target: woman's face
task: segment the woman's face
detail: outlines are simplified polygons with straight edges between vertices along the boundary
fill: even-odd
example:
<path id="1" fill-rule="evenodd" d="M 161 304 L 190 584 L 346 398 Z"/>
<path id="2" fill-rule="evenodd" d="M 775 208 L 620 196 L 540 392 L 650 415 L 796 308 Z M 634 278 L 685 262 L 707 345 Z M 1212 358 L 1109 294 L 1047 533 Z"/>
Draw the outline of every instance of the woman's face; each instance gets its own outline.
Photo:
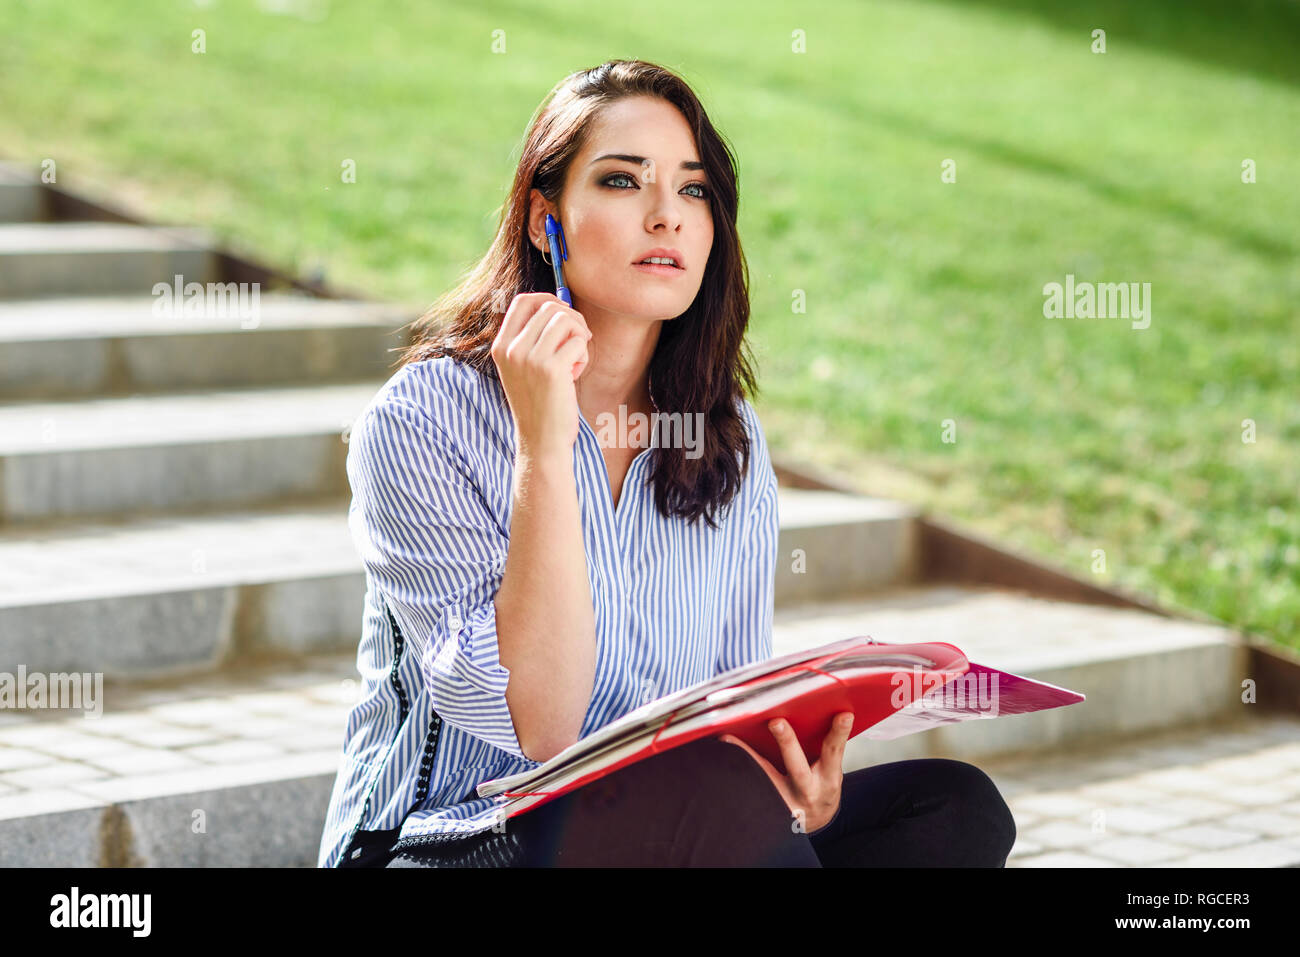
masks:
<path id="1" fill-rule="evenodd" d="M 569 257 L 563 264 L 565 281 L 573 295 L 575 308 L 589 318 L 605 313 L 647 320 L 671 319 L 685 313 L 700 288 L 713 240 L 713 224 L 707 183 L 689 124 L 675 107 L 659 98 L 640 96 L 621 99 L 606 107 L 595 123 L 588 141 L 569 167 L 558 217 L 563 226 Z M 635 265 L 658 248 L 673 250 L 679 268 Z M 544 237 L 545 210 L 535 201 L 533 229 Z"/>

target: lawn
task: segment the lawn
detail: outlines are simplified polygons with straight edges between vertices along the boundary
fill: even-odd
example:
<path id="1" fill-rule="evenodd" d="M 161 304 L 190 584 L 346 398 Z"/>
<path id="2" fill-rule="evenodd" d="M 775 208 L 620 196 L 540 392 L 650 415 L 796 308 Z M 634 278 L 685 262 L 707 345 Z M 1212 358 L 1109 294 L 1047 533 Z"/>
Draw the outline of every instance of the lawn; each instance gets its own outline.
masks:
<path id="1" fill-rule="evenodd" d="M 454 4 L 223 0 L 209 4 L 103 1 L 91 5 L 13 2 L 0 7 L 0 155 L 33 164 L 52 157 L 65 185 L 126 203 L 149 219 L 206 224 L 230 247 L 293 270 L 322 266 L 330 282 L 413 303 L 429 302 L 487 247 L 530 113 L 563 74 L 619 55 L 657 60 L 685 74 L 736 151 L 741 165 L 741 231 L 752 276 L 752 341 L 763 387 L 756 403 L 774 449 L 854 475 L 864 488 L 926 507 L 1074 573 L 1197 610 L 1300 649 L 1300 508 L 1300 6 L 1293 2 L 1107 2 L 1049 6 L 1027 0 L 773 5 L 733 2 L 598 7 L 571 2 Z M 1137 330 L 1128 318 L 1046 318 L 1043 286 L 1077 281 L 1150 283 L 1150 326 Z M 356 161 L 356 183 L 341 182 L 343 161 Z M 1093 52 L 1093 30 L 1106 30 L 1106 52 Z M 791 52 L 794 30 L 804 31 L 806 53 Z M 204 30 L 205 53 L 192 52 L 193 30 Z M 1256 182 L 1242 182 L 1243 161 L 1253 160 Z"/>

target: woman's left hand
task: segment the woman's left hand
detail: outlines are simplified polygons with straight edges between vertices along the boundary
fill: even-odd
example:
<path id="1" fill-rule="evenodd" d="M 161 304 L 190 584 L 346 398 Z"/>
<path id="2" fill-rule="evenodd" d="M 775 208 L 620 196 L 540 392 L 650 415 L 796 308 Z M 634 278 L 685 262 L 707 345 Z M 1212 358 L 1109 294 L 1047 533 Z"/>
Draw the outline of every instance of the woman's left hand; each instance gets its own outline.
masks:
<path id="1" fill-rule="evenodd" d="M 792 812 L 801 822 L 803 831 L 811 834 L 831 821 L 839 807 L 842 778 L 842 759 L 853 722 L 853 713 L 845 712 L 838 715 L 830 730 L 823 740 L 820 756 L 810 768 L 797 737 L 786 721 L 777 718 L 768 724 L 779 745 L 789 775 L 783 775 L 768 761 L 747 744 L 731 735 L 720 735 L 721 740 L 743 747 L 766 772 Z"/>

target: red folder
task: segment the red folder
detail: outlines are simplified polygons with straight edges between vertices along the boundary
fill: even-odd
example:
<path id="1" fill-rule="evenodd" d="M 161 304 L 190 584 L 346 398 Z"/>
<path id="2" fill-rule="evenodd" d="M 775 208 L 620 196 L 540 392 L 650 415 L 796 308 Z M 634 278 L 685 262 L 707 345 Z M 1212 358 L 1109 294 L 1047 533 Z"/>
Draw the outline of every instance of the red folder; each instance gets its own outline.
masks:
<path id="1" fill-rule="evenodd" d="M 639 760 L 704 737 L 729 734 L 741 739 L 785 774 L 784 759 L 767 723 L 780 716 L 790 723 L 810 764 L 819 759 L 822 743 L 836 715 L 848 711 L 855 715 L 850 737 L 866 732 L 870 738 L 890 739 L 947 723 L 1025 713 L 1084 701 L 1083 694 L 969 662 L 962 650 L 948 643 L 888 644 L 861 637 L 824 645 L 825 654 L 783 656 L 803 659 L 747 679 L 756 666 L 735 669 L 741 680 L 727 682 L 724 675 L 678 694 L 662 699 L 674 707 L 649 725 L 638 717 L 653 710 L 654 703 L 612 722 L 532 771 L 479 785 L 480 794 L 499 793 L 511 818 Z"/>

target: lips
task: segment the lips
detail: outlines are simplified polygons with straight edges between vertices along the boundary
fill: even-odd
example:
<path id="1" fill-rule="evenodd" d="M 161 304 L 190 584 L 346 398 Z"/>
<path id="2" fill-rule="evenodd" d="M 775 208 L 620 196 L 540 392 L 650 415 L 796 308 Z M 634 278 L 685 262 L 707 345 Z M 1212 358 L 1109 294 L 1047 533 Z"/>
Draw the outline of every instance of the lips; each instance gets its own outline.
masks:
<path id="1" fill-rule="evenodd" d="M 684 258 L 679 250 L 662 247 L 657 247 L 642 254 L 631 264 L 636 265 L 662 265 L 660 264 L 645 264 L 644 260 L 651 258 L 672 258 L 677 265 L 663 267 L 673 269 L 684 270 L 685 266 Z"/>

